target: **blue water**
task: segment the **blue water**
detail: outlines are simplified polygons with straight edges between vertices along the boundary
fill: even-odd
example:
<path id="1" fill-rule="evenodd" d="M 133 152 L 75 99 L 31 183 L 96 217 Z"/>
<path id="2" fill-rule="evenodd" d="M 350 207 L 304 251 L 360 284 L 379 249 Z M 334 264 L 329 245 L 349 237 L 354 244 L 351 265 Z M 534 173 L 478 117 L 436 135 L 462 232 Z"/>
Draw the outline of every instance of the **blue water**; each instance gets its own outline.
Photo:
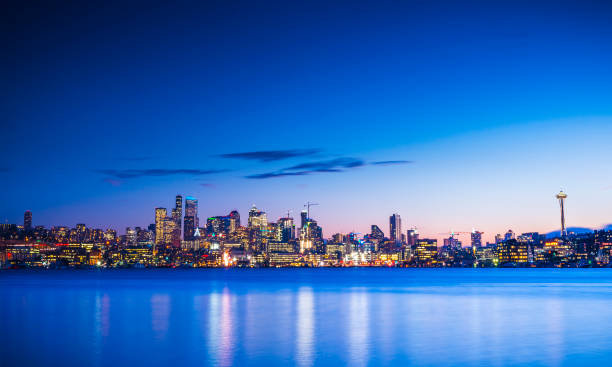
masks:
<path id="1" fill-rule="evenodd" d="M 81 271 L 77 270 L 37 271 L 0 271 L 0 366 L 107 366 L 112 365 L 181 366 L 185 365 L 350 366 L 557 366 L 610 365 L 612 358 L 612 271 L 608 269 L 385 269 L 140 270 Z"/>

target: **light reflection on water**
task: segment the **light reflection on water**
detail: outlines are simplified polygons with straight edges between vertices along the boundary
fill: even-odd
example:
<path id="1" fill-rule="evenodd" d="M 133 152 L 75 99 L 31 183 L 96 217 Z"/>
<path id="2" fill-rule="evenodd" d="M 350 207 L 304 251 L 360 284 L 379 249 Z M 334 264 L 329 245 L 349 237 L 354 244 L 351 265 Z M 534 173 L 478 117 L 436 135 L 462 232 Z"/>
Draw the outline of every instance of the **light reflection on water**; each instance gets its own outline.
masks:
<path id="1" fill-rule="evenodd" d="M 350 303 L 348 314 L 349 324 L 348 322 L 349 356 L 349 364 L 356 366 L 366 366 L 367 358 L 369 351 L 369 327 L 370 327 L 368 311 L 368 296 L 366 292 L 362 290 L 357 290 L 350 293 L 349 297 Z"/>
<path id="2" fill-rule="evenodd" d="M 296 325 L 297 339 L 296 337 L 297 346 L 296 361 L 298 366 L 311 366 L 313 362 L 314 348 L 314 330 L 315 326 L 314 313 L 314 296 L 311 287 L 302 287 L 298 289 L 297 302 L 297 320 Z"/>
<path id="3" fill-rule="evenodd" d="M 608 270 L 442 270 L 369 269 L 313 270 L 286 270 L 212 271 L 169 271 L 161 270 L 82 272 L 78 271 L 36 272 L 0 272 L 0 354 L 7 365 L 90 365 L 126 364 L 169 365 L 316 365 L 509 366 L 522 365 L 555 366 L 606 365 L 612 356 L 612 272 Z M 31 352 L 35 340 L 38 353 Z"/>

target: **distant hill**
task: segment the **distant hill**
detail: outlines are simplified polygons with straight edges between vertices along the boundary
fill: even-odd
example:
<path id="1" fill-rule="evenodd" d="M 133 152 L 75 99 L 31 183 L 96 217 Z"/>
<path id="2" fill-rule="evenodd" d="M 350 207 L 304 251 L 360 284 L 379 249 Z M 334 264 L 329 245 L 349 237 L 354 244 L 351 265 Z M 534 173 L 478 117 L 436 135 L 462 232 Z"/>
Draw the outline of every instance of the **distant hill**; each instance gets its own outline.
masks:
<path id="1" fill-rule="evenodd" d="M 594 229 L 590 228 L 582 227 L 568 227 L 567 230 L 568 233 L 572 232 L 577 233 L 586 233 L 593 232 Z M 547 233 L 546 236 L 548 238 L 552 238 L 559 237 L 561 233 L 560 229 L 559 231 L 555 231 Z M 609 227 L 612 227 L 612 225 L 609 225 Z"/>

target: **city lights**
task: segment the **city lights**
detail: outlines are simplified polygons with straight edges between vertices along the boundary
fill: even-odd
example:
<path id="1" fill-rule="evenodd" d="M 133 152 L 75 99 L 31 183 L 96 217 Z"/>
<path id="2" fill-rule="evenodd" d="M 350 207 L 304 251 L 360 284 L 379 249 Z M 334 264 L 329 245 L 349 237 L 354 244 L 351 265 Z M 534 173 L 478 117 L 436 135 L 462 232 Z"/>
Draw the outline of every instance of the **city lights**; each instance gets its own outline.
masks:
<path id="1" fill-rule="evenodd" d="M 483 232 L 473 229 L 469 232 L 451 231 L 440 247 L 436 239 L 421 238 L 417 230 L 412 228 L 403 233 L 400 215 L 395 213 L 389 217 L 389 237 L 376 225 L 371 225 L 371 232 L 363 235 L 335 233 L 329 238 L 323 237 L 323 229 L 310 215 L 310 208 L 314 203 L 305 204 L 298 227 L 289 213 L 275 222 L 269 221 L 267 213 L 254 205 L 249 211 L 246 225 L 242 224 L 239 212 L 235 210 L 226 215 L 210 217 L 200 225 L 197 199 L 188 195 L 183 203 L 182 195 L 176 195 L 175 206 L 170 212 L 164 207 L 155 208 L 153 218 L 154 222 L 146 228 L 128 227 L 123 235 L 117 235 L 117 230 L 89 228 L 82 223 L 73 228 L 58 226 L 48 229 L 41 226 L 32 226 L 32 211 L 25 211 L 23 225 L 0 224 L 0 265 L 5 268 L 34 267 L 48 268 L 89 267 L 117 268 L 188 267 L 332 267 L 376 266 L 381 267 L 610 267 L 612 231 L 595 231 L 587 233 L 566 233 L 563 202 L 568 196 L 563 192 L 556 196 L 561 202 L 561 215 L 562 231 L 554 238 L 533 232 L 517 235 L 512 230 L 496 235 L 494 243 L 482 243 Z M 458 234 L 470 234 L 471 243 L 465 247 L 458 238 Z"/>

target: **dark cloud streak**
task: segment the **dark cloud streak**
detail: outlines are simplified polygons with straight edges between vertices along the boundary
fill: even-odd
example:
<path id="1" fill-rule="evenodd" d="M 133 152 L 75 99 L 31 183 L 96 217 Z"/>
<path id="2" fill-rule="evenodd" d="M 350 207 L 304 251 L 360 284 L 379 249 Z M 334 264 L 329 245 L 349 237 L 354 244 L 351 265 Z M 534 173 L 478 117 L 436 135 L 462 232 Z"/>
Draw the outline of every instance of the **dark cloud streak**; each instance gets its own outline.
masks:
<path id="1" fill-rule="evenodd" d="M 365 162 L 359 159 L 346 157 L 344 158 L 340 158 L 329 160 L 304 163 L 292 166 L 275 172 L 271 172 L 246 176 L 246 178 L 253 179 L 263 179 L 293 176 L 302 176 L 314 173 L 335 173 L 344 172 L 348 169 L 364 166 Z"/>
<path id="2" fill-rule="evenodd" d="M 291 158 L 314 155 L 322 151 L 318 149 L 295 149 L 293 150 L 284 150 L 262 151 L 258 151 L 235 153 L 221 154 L 217 156 L 223 158 L 248 160 L 264 162 L 269 162 L 283 160 Z"/>
<path id="3" fill-rule="evenodd" d="M 387 161 L 379 161 L 369 163 L 372 165 L 396 165 L 409 164 L 414 163 L 414 161 L 406 160 L 391 160 Z"/>
<path id="4" fill-rule="evenodd" d="M 271 172 L 267 173 L 257 174 L 246 176 L 245 177 L 249 179 L 263 179 L 274 178 L 292 176 L 301 176 L 309 174 L 313 172 L 314 171 L 301 171 L 297 172 Z"/>
<path id="5" fill-rule="evenodd" d="M 299 164 L 285 169 L 285 171 L 302 170 L 311 170 L 318 171 L 322 172 L 330 170 L 338 170 L 341 168 L 352 168 L 359 167 L 365 165 L 364 161 L 359 159 L 345 157 L 347 158 L 339 158 L 330 160 L 322 161 L 311 162 Z"/>

